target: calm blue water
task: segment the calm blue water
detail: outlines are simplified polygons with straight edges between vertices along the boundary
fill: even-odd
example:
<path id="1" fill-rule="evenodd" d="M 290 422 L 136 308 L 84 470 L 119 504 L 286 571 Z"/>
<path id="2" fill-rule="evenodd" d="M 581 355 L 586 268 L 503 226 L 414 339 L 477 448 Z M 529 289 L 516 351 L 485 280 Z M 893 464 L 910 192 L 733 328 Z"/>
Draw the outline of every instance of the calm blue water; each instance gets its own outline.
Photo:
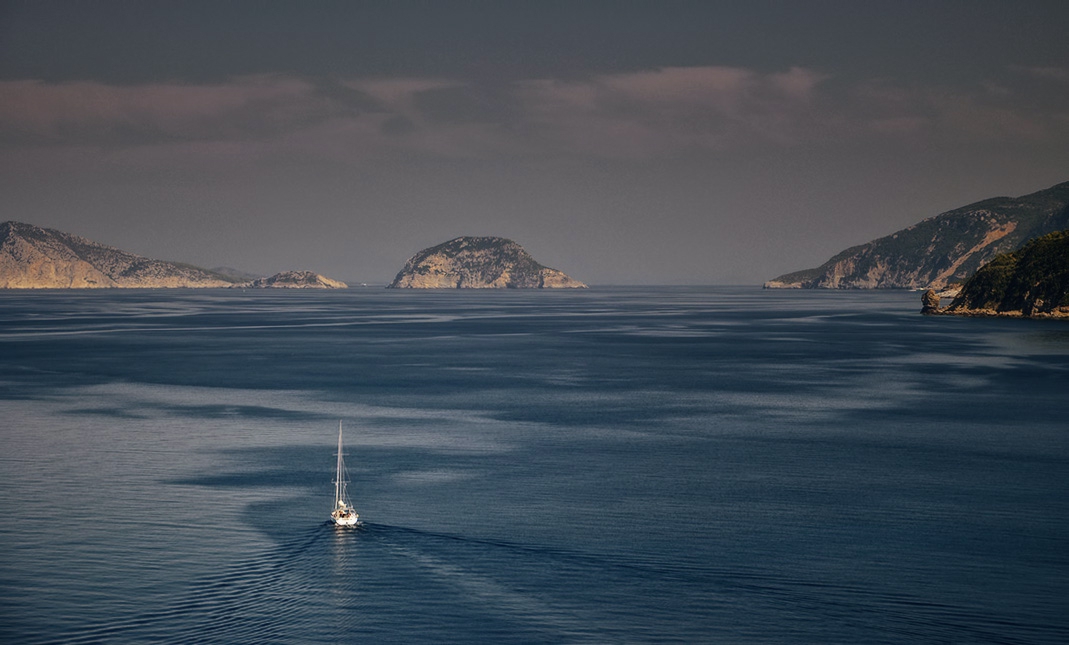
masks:
<path id="1" fill-rule="evenodd" d="M 605 288 L 579 292 L 401 292 L 367 289 L 332 292 L 148 291 L 0 293 L 0 641 L 13 643 L 662 642 L 790 643 L 925 642 L 1064 643 L 1069 641 L 1069 330 L 1065 323 L 921 317 L 916 293 L 800 293 L 737 288 Z M 338 419 L 345 420 L 351 491 L 365 524 L 361 530 L 337 530 L 327 524 Z"/>

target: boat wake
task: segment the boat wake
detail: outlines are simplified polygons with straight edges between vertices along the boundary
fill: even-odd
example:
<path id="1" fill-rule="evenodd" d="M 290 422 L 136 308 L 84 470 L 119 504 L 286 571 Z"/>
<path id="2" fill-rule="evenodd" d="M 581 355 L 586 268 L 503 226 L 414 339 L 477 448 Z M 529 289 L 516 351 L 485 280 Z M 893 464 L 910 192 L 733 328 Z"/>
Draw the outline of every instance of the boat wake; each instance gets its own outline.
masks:
<path id="1" fill-rule="evenodd" d="M 29 643 L 166 642 L 233 643 L 348 641 L 355 633 L 368 640 L 417 642 L 526 640 L 560 642 L 654 641 L 665 624 L 673 624 L 698 641 L 718 624 L 729 624 L 739 616 L 798 616 L 795 633 L 787 620 L 778 632 L 763 635 L 784 643 L 813 631 L 813 620 L 860 632 L 894 634 L 894 639 L 997 640 L 998 629 L 967 606 L 925 603 L 912 596 L 887 596 L 871 589 L 791 576 L 787 571 L 662 559 L 635 554 L 600 553 L 369 522 L 342 530 L 327 520 L 212 574 L 195 580 L 175 599 L 132 609 L 129 613 L 75 626 L 61 637 Z"/>
<path id="2" fill-rule="evenodd" d="M 76 626 L 70 634 L 43 642 L 78 644 L 108 642 L 181 642 L 228 643 L 278 642 L 287 640 L 293 624 L 303 622 L 309 601 L 316 593 L 314 580 L 299 574 L 330 539 L 329 523 L 325 524 L 238 563 L 217 574 L 195 581 L 180 598 L 166 605 Z"/>

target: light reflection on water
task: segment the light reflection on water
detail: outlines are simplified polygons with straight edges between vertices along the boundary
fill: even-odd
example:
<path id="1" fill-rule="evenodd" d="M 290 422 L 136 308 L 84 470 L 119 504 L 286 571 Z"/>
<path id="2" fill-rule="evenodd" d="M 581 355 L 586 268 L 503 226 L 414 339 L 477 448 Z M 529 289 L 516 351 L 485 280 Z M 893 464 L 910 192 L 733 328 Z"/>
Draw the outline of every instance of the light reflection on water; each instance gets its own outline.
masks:
<path id="1" fill-rule="evenodd" d="M 1069 595 L 1069 437 L 1065 431 L 1067 370 L 1062 332 L 1046 324 L 1039 333 L 1017 321 L 934 319 L 917 316 L 916 293 L 776 293 L 739 289 L 594 289 L 585 293 L 419 293 L 371 292 L 260 294 L 179 291 L 0 295 L 0 439 L 0 639 L 10 642 L 338 642 L 360 636 L 376 642 L 710 642 L 982 641 L 1065 642 L 1069 631 L 1062 600 Z M 344 420 L 354 503 L 365 525 L 340 531 L 327 524 L 337 420 Z"/>

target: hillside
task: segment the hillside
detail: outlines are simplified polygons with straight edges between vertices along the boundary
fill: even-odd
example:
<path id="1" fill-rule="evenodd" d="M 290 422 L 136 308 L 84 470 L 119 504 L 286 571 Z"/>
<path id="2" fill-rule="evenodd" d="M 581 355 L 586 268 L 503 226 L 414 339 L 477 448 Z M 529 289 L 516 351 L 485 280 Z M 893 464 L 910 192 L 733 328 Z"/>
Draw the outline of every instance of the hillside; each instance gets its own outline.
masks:
<path id="1" fill-rule="evenodd" d="M 541 265 L 516 242 L 501 237 L 459 237 L 447 242 L 423 250 L 410 258 L 388 288 L 442 289 L 517 288 L 586 288 L 585 284 L 573 279 L 560 271 Z"/>
<path id="2" fill-rule="evenodd" d="M 1069 181 L 1019 198 L 1002 197 L 992 198 L 937 215 L 891 235 L 843 251 L 816 268 L 785 274 L 766 283 L 765 288 L 821 288 L 844 289 L 897 288 L 927 288 L 942 289 L 948 285 L 961 282 L 1000 253 L 1016 250 L 1033 238 L 1069 227 Z"/>
<path id="3" fill-rule="evenodd" d="M 27 289 L 54 288 L 94 288 L 137 287 L 144 288 L 177 287 L 228 287 L 235 281 L 222 275 L 188 265 L 151 259 L 133 254 L 74 235 L 18 222 L 9 221 L 0 224 L 0 288 Z"/>
<path id="4" fill-rule="evenodd" d="M 949 307 L 939 312 L 962 315 L 996 315 L 1038 317 L 1069 317 L 1069 230 L 1063 230 L 1034 239 L 1017 251 L 998 255 L 966 281 L 961 291 Z"/>
<path id="5" fill-rule="evenodd" d="M 186 264 L 150 259 L 60 231 L 10 221 L 0 224 L 0 289 L 158 288 L 200 288 L 223 287 L 274 288 L 347 288 L 345 284 L 309 271 L 290 271 L 277 274 L 269 278 L 247 279 L 246 275 L 231 269 L 208 270 Z"/>

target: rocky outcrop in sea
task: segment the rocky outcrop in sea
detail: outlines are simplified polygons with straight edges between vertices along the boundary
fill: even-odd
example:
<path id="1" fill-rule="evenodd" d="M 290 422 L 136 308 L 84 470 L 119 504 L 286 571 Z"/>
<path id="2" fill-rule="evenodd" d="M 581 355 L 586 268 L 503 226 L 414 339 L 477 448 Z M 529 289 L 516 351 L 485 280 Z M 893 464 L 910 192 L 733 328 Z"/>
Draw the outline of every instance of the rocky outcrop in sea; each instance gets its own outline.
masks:
<path id="1" fill-rule="evenodd" d="M 407 261 L 388 288 L 435 289 L 540 288 L 587 288 L 585 284 L 558 270 L 541 265 L 515 241 L 499 237 L 459 237 L 441 244 L 422 250 Z"/>
<path id="2" fill-rule="evenodd" d="M 269 277 L 261 278 L 237 286 L 244 288 L 257 288 L 324 289 L 349 288 L 346 283 L 328 278 L 311 271 L 285 271 Z"/>

